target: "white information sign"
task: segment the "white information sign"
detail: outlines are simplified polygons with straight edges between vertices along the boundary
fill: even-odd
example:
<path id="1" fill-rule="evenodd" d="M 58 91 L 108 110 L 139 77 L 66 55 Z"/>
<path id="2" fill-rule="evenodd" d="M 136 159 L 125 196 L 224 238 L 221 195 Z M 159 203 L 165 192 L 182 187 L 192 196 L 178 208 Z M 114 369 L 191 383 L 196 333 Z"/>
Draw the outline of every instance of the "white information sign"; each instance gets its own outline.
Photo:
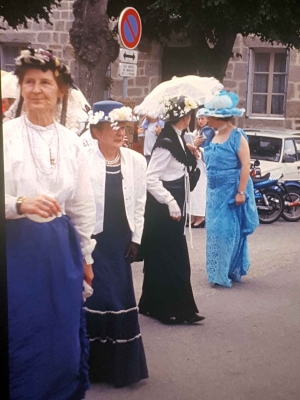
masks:
<path id="1" fill-rule="evenodd" d="M 124 77 L 136 77 L 137 75 L 137 65 L 133 64 L 121 63 L 119 65 L 119 76 Z"/>
<path id="2" fill-rule="evenodd" d="M 120 62 L 131 64 L 137 64 L 138 58 L 138 51 L 133 50 L 123 49 L 121 47 L 119 55 Z"/>

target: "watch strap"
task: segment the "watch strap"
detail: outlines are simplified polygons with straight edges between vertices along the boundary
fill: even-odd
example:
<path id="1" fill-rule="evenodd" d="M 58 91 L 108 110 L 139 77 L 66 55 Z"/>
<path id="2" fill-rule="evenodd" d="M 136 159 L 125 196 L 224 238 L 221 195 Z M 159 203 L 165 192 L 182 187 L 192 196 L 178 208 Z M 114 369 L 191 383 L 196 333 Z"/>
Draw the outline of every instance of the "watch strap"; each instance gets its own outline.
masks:
<path id="1" fill-rule="evenodd" d="M 20 212 L 20 208 L 22 203 L 26 198 L 27 197 L 21 196 L 17 198 L 16 204 L 16 208 L 18 215 L 22 215 L 21 210 Z"/>

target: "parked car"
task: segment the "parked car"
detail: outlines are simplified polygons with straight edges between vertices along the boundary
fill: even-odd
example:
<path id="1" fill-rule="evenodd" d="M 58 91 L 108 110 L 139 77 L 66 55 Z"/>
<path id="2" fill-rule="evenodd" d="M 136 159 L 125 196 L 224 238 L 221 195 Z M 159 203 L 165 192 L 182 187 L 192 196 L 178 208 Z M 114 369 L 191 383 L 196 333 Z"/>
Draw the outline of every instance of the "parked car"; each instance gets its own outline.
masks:
<path id="1" fill-rule="evenodd" d="M 280 168 L 282 169 L 283 176 L 282 180 L 300 180 L 300 131 L 292 130 L 260 129 L 244 129 L 249 139 L 249 143 L 251 158 L 252 161 L 259 160 L 260 162 L 261 173 L 264 174 Z"/>

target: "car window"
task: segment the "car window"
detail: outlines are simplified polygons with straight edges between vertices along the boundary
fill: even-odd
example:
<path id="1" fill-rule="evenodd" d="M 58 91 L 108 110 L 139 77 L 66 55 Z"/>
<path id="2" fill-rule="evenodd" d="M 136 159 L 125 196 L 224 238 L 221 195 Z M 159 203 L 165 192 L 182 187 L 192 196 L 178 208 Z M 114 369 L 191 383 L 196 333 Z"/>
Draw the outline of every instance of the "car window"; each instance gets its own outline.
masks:
<path id="1" fill-rule="evenodd" d="M 286 156 L 293 157 L 295 160 L 296 162 L 297 158 L 296 149 L 295 150 L 294 140 L 292 139 L 286 139 L 284 143 L 284 152 L 283 156 L 285 157 Z"/>
<path id="2" fill-rule="evenodd" d="M 265 160 L 269 161 L 278 162 L 280 161 L 281 152 L 282 148 L 282 139 L 278 138 L 265 137 L 256 135 L 257 136 L 248 135 L 250 151 L 251 159 Z"/>
<path id="3" fill-rule="evenodd" d="M 300 159 L 300 139 L 295 139 L 295 143 L 298 159 L 299 161 Z"/>

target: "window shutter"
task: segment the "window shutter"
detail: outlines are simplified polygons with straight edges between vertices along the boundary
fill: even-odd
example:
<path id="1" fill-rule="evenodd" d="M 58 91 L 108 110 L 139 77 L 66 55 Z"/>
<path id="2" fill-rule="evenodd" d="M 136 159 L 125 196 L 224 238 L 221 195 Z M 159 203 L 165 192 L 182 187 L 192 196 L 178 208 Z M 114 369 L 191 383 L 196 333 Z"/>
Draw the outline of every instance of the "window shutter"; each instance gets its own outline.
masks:
<path id="1" fill-rule="evenodd" d="M 246 117 L 249 117 L 251 114 L 252 97 L 253 87 L 253 72 L 254 66 L 253 64 L 254 60 L 253 53 L 253 49 L 249 49 L 248 57 L 249 63 L 248 61 L 247 78 L 247 82 L 246 101 Z"/>

